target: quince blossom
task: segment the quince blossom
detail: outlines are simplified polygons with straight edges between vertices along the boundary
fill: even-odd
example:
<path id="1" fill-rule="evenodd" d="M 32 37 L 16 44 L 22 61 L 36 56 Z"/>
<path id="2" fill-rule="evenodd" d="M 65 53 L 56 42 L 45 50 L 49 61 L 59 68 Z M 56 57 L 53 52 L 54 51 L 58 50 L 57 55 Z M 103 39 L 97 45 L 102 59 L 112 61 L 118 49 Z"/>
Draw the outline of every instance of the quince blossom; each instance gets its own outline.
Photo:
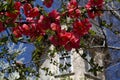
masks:
<path id="1" fill-rule="evenodd" d="M 89 21 L 88 19 L 84 19 L 80 21 L 78 20 L 76 20 L 73 24 L 73 32 L 77 37 L 81 37 L 85 35 L 86 33 L 87 35 L 89 30 L 92 26 L 92 25 Z"/>
<path id="2" fill-rule="evenodd" d="M 50 8 L 52 6 L 53 2 L 53 0 L 44 0 L 43 4 L 48 8 Z"/>
<path id="3" fill-rule="evenodd" d="M 102 12 L 100 11 L 104 9 L 103 8 L 104 0 L 88 0 L 90 1 L 86 4 L 85 8 L 86 6 L 87 12 L 89 17 L 94 19 L 96 16 L 100 16 Z"/>
<path id="4" fill-rule="evenodd" d="M 6 14 L 4 14 L 12 20 L 12 21 L 16 20 L 16 19 L 20 13 L 20 11 L 21 3 L 19 2 L 15 2 L 14 5 L 14 11 L 10 12 L 11 11 L 6 12 Z M 9 20 L 8 19 L 8 21 L 9 21 Z"/>
<path id="5" fill-rule="evenodd" d="M 76 0 L 70 0 L 70 1 L 67 6 L 68 11 L 68 15 L 72 18 L 76 18 L 80 17 L 81 13 L 81 12 L 79 8 L 78 4 Z"/>
<path id="6" fill-rule="evenodd" d="M 67 50 L 69 51 L 73 48 L 79 48 L 79 44 L 80 40 L 76 37 L 74 35 L 72 32 L 67 32 L 63 30 L 61 32 L 56 35 L 55 35 L 51 37 L 50 38 L 51 43 L 55 46 L 62 47 L 63 47 Z"/>
<path id="7" fill-rule="evenodd" d="M 27 3 L 25 5 L 24 3 L 23 10 L 24 8 L 24 13 L 26 17 L 35 17 L 39 15 L 39 9 L 36 7 L 32 8 L 31 4 Z"/>

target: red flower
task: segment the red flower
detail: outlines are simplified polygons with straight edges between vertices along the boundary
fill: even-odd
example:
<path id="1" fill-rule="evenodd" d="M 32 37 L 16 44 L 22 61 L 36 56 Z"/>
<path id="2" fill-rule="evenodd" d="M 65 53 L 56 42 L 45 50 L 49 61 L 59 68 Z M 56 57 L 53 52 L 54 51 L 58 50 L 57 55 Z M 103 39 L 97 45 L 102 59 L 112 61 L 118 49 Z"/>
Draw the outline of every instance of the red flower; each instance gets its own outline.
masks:
<path id="1" fill-rule="evenodd" d="M 13 34 L 14 34 L 16 38 L 22 37 L 22 33 L 20 29 L 20 26 L 16 27 L 14 27 L 13 30 Z"/>
<path id="2" fill-rule="evenodd" d="M 72 18 L 76 18 L 80 17 L 81 13 L 81 11 L 79 9 L 78 4 L 76 0 L 72 0 L 68 3 L 67 7 L 68 11 L 68 15 Z"/>
<path id="3" fill-rule="evenodd" d="M 71 10 L 69 9 L 75 9 L 79 6 L 78 5 L 76 0 L 70 0 L 70 1 L 67 6 L 67 9 Z"/>
<path id="4" fill-rule="evenodd" d="M 62 30 L 60 34 L 59 32 L 59 38 L 60 42 L 59 40 L 60 45 L 64 45 L 63 46 L 67 44 L 69 41 L 71 37 L 71 33 L 69 32 L 67 32 L 63 30 L 63 32 Z"/>
<path id="5" fill-rule="evenodd" d="M 102 12 L 101 9 L 102 11 L 103 7 L 104 0 L 88 0 L 90 1 L 86 4 L 85 8 L 86 7 L 88 14 L 89 17 L 91 18 L 95 18 L 96 16 L 100 16 Z"/>
<path id="6" fill-rule="evenodd" d="M 28 23 L 35 23 L 35 22 L 34 18 L 30 17 L 27 17 L 26 20 Z M 37 22 L 37 21 L 36 20 L 36 22 Z"/>
<path id="7" fill-rule="evenodd" d="M 10 17 L 13 21 L 15 20 L 20 13 L 20 11 L 21 3 L 19 2 L 15 2 L 14 7 L 15 10 L 11 12 L 6 12 L 6 16 Z"/>
<path id="8" fill-rule="evenodd" d="M 21 2 L 15 2 L 14 7 L 15 9 L 19 11 L 21 6 Z"/>
<path id="9" fill-rule="evenodd" d="M 11 13 L 12 12 L 6 12 L 6 16 L 10 17 L 11 19 L 15 20 L 19 14 L 20 13 L 15 12 Z"/>
<path id="10" fill-rule="evenodd" d="M 81 11 L 78 9 L 73 9 L 75 10 L 70 9 L 68 12 L 69 17 L 73 18 L 77 18 L 81 16 Z"/>
<path id="11" fill-rule="evenodd" d="M 30 10 L 29 17 L 35 17 L 39 15 L 39 9 L 36 7 L 34 7 L 34 8 Z"/>
<path id="12" fill-rule="evenodd" d="M 93 5 L 99 6 L 97 7 L 103 6 L 104 0 L 90 0 L 89 2 Z"/>
<path id="13" fill-rule="evenodd" d="M 71 32 L 67 32 L 63 30 L 64 31 L 62 31 L 59 33 L 58 33 L 55 35 L 51 37 L 50 38 L 51 43 L 55 46 L 59 47 L 63 47 L 67 50 L 69 51 L 73 48 L 79 48 L 79 42 L 80 42 L 79 38 L 75 37 L 76 36 L 72 33 Z"/>
<path id="14" fill-rule="evenodd" d="M 2 22 L 0 20 L 0 32 L 4 31 L 5 29 Z"/>
<path id="15" fill-rule="evenodd" d="M 26 16 L 27 17 L 35 17 L 39 15 L 39 9 L 36 7 L 32 8 L 31 4 L 26 3 L 26 5 L 25 3 L 23 9 L 24 7 L 24 13 Z"/>
<path id="16" fill-rule="evenodd" d="M 43 4 L 48 8 L 50 8 L 52 6 L 53 2 L 53 0 L 44 0 Z"/>
<path id="17" fill-rule="evenodd" d="M 30 26 L 29 33 L 29 35 L 31 39 L 35 39 L 36 37 L 41 35 L 39 30 L 37 29 L 36 24 L 32 23 L 32 24 L 27 25 Z"/>
<path id="18" fill-rule="evenodd" d="M 67 51 L 69 51 L 73 48 L 79 48 L 80 46 L 80 39 L 76 37 L 75 36 L 75 35 L 71 33 L 72 35 L 68 43 L 64 46 Z"/>
<path id="19" fill-rule="evenodd" d="M 90 28 L 91 26 L 92 28 L 92 26 L 88 19 L 83 19 L 82 21 L 76 20 L 73 24 L 73 33 L 78 37 L 80 37 L 88 33 L 88 32 Z"/>
<path id="20" fill-rule="evenodd" d="M 71 35 L 71 33 L 70 32 L 62 31 L 59 33 L 58 33 L 55 35 L 51 37 L 50 38 L 51 43 L 55 46 L 60 46 L 58 47 L 66 45 L 70 39 Z"/>
<path id="21" fill-rule="evenodd" d="M 50 21 L 51 20 L 47 17 L 43 15 L 41 15 L 39 21 L 38 19 L 37 29 L 39 29 L 39 31 L 44 32 L 48 29 L 50 29 L 50 23 L 51 25 Z"/>
<path id="22" fill-rule="evenodd" d="M 34 33 L 36 33 L 34 28 L 32 24 L 28 25 L 26 24 L 22 24 L 24 25 L 13 28 L 13 34 L 16 35 L 14 36 L 18 38 L 23 36 L 21 35 L 31 36 L 29 37 L 33 36 L 33 32 L 34 30 Z M 37 35 L 34 35 L 34 37 L 35 36 Z"/>
<path id="23" fill-rule="evenodd" d="M 33 9 L 32 8 L 31 4 L 26 3 L 25 5 L 24 3 L 23 10 L 24 8 L 24 13 L 26 16 L 29 15 L 29 10 Z"/>
<path id="24" fill-rule="evenodd" d="M 21 28 L 22 34 L 26 35 L 30 35 L 30 26 L 26 24 L 23 24 Z"/>
<path id="25" fill-rule="evenodd" d="M 53 21 L 51 22 L 59 21 L 60 20 L 60 16 L 59 12 L 55 11 L 57 10 L 52 10 L 48 15 L 48 16 L 50 19 L 51 20 Z"/>
<path id="26" fill-rule="evenodd" d="M 56 23 L 51 23 L 51 26 L 50 26 L 53 31 L 60 32 L 61 30 L 60 24 Z"/>

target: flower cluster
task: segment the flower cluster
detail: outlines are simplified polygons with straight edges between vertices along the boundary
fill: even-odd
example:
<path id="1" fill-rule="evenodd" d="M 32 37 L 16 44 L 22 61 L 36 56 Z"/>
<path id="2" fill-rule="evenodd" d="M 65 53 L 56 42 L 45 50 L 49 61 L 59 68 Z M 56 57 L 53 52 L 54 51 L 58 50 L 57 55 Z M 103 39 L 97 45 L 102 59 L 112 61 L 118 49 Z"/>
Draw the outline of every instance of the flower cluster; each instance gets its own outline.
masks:
<path id="1" fill-rule="evenodd" d="M 27 17 L 33 17 L 33 18 L 39 15 L 39 9 L 36 7 L 32 8 L 31 4 L 27 3 L 25 5 L 24 3 L 23 10 L 24 8 L 24 13 L 26 16 Z"/>
<path id="2" fill-rule="evenodd" d="M 89 21 L 90 18 L 94 19 L 96 16 L 100 16 L 101 15 L 101 11 L 103 8 L 103 6 L 104 0 L 89 0 L 87 4 L 85 5 L 86 6 L 81 8 L 78 4 L 77 0 L 70 0 L 67 5 L 65 9 L 63 9 L 67 11 L 63 12 L 59 12 L 56 10 L 52 10 L 51 12 L 43 14 L 44 11 L 43 11 L 36 7 L 34 7 L 29 3 L 25 3 L 21 5 L 21 3 L 19 2 L 15 2 L 13 7 L 15 12 L 6 12 L 6 16 L 9 17 L 8 20 L 8 22 L 12 20 L 12 22 L 16 22 L 15 21 L 20 14 L 20 9 L 21 7 L 24 12 L 23 12 L 26 17 L 26 23 L 17 23 L 15 27 L 12 28 L 13 34 L 14 34 L 16 38 L 22 37 L 24 35 L 28 36 L 32 39 L 36 39 L 36 37 L 48 35 L 45 33 L 49 30 L 55 33 L 53 34 L 49 34 L 48 38 L 47 39 L 55 46 L 60 48 L 64 47 L 65 49 L 69 51 L 70 50 L 73 48 L 79 48 L 80 46 L 80 38 L 87 34 L 92 26 L 92 25 Z M 54 1 L 55 0 L 44 0 L 43 3 L 47 8 L 50 8 L 52 5 Z M 67 27 L 65 31 L 65 29 L 62 29 L 63 21 L 66 26 L 66 23 L 64 22 L 66 18 L 70 18 L 71 20 L 71 21 Z M 0 31 L 1 33 L 4 29 L 5 31 L 4 26 L 2 22 L 0 22 Z M 84 18 L 83 14 L 87 15 L 86 14 L 86 12 L 87 12 L 88 16 L 87 17 L 85 16 Z M 84 11 L 82 11 L 83 8 L 87 11 Z M 20 19 L 19 21 L 21 21 Z"/>
<path id="3" fill-rule="evenodd" d="M 26 35 L 31 37 L 31 38 L 42 35 L 45 35 L 46 30 L 50 29 L 55 31 L 59 31 L 60 29 L 60 17 L 59 13 L 55 10 L 54 10 L 47 15 L 49 16 L 42 15 L 41 14 L 38 20 L 34 20 L 34 17 L 38 16 L 36 15 L 37 16 L 31 15 L 33 16 L 28 16 L 26 19 L 29 24 L 25 24 L 19 25 L 18 23 L 18 26 L 13 28 L 13 34 L 18 38 L 23 36 L 21 35 Z M 34 14 L 36 13 L 39 11 L 36 12 L 36 10 Z M 27 17 L 27 12 L 26 15 Z"/>
<path id="4" fill-rule="evenodd" d="M 80 40 L 71 32 L 67 32 L 64 30 L 61 31 L 61 32 L 51 37 L 50 38 L 51 43 L 53 43 L 55 47 L 56 46 L 61 47 L 61 46 L 65 48 L 65 49 L 69 51 L 70 50 L 73 48 L 79 48 L 79 42 Z"/>
<path id="5" fill-rule="evenodd" d="M 86 7 L 88 14 L 90 18 L 95 18 L 96 16 L 100 16 L 101 15 L 101 11 L 103 8 L 104 0 L 88 0 L 90 1 L 86 4 L 85 8 Z"/>
<path id="6" fill-rule="evenodd" d="M 53 4 L 53 0 L 44 0 L 43 4 L 47 7 L 50 8 L 52 5 Z"/>
<path id="7" fill-rule="evenodd" d="M 8 23 L 12 21 L 13 23 L 20 14 L 20 10 L 21 4 L 20 2 L 15 2 L 14 4 L 14 8 L 13 6 L 14 10 L 13 11 L 9 11 L 4 14 L 8 17 L 9 17 L 7 23 L 8 21 Z"/>
<path id="8" fill-rule="evenodd" d="M 67 7 L 68 11 L 68 15 L 72 18 L 76 18 L 80 17 L 81 13 L 81 12 L 79 8 L 78 4 L 76 0 L 72 0 L 68 3 Z"/>
<path id="9" fill-rule="evenodd" d="M 73 24 L 73 31 L 76 36 L 81 37 L 85 35 L 86 33 L 87 35 L 89 30 L 92 26 L 88 19 L 84 19 L 80 21 L 78 20 L 76 20 Z"/>

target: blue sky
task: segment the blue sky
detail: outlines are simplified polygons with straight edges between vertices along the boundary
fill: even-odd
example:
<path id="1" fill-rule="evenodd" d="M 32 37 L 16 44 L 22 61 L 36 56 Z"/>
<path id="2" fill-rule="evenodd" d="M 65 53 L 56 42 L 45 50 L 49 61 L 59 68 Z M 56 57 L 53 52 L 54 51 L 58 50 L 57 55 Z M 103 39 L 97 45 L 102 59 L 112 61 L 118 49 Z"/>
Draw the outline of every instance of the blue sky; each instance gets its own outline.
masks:
<path id="1" fill-rule="evenodd" d="M 42 6 L 47 12 L 50 12 L 51 10 L 58 9 L 59 8 L 61 3 L 60 0 L 54 0 L 54 2 L 52 6 L 53 7 L 48 8 L 45 6 L 44 6 L 42 1 L 40 0 L 35 0 L 35 4 L 34 2 L 35 6 L 38 5 Z"/>

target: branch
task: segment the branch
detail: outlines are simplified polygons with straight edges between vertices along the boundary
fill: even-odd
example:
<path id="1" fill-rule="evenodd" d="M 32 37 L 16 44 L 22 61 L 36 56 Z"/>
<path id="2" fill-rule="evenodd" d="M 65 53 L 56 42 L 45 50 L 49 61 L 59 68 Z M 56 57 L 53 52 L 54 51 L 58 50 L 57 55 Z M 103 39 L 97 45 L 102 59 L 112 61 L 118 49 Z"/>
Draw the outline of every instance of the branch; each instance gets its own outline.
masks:
<path id="1" fill-rule="evenodd" d="M 120 20 L 120 14 L 107 4 L 106 3 L 106 8 L 110 9 L 110 11 L 116 18 Z M 120 10 L 119 8 L 118 10 Z"/>
<path id="2" fill-rule="evenodd" d="M 104 29 L 102 25 L 102 19 L 99 17 L 98 16 L 99 26 L 105 38 L 105 45 L 107 48 L 107 37 L 104 31 Z"/>
<path id="3" fill-rule="evenodd" d="M 109 50 L 110 49 L 120 50 L 120 47 L 108 46 Z M 105 46 L 92 46 L 89 48 L 105 48 Z"/>
<path id="4" fill-rule="evenodd" d="M 91 67 L 92 67 L 96 66 L 90 62 L 84 57 L 82 55 L 79 51 L 80 50 L 76 49 L 77 55 L 78 53 L 80 57 L 84 59 L 82 60 L 84 60 L 88 63 L 89 63 Z"/>

